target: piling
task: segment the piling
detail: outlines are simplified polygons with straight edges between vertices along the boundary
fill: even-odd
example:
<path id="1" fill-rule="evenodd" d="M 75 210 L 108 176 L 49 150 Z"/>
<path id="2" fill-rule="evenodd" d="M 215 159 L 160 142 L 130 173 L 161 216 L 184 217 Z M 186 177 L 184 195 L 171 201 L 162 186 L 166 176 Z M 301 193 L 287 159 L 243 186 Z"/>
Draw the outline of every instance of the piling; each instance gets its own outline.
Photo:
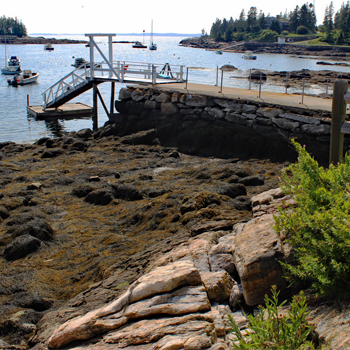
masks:
<path id="1" fill-rule="evenodd" d="M 333 90 L 332 116 L 331 133 L 330 147 L 330 151 L 329 164 L 337 165 L 341 160 L 343 156 L 344 134 L 341 133 L 341 128 L 346 116 L 346 104 L 344 98 L 344 96 L 348 89 L 348 82 L 344 80 L 335 80 Z"/>

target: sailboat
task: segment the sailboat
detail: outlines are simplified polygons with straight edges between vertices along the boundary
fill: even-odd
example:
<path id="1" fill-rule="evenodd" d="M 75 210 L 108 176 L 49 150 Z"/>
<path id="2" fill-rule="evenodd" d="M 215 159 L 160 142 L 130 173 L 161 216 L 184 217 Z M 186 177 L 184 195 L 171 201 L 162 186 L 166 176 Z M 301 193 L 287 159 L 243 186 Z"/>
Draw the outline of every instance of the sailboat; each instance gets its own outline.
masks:
<path id="1" fill-rule="evenodd" d="M 149 50 L 157 50 L 157 43 L 156 45 L 153 41 L 153 21 L 152 19 L 151 26 L 151 36 Z"/>
<path id="2" fill-rule="evenodd" d="M 7 54 L 6 35 L 6 30 L 5 33 L 5 67 L 2 69 L 1 70 L 2 74 L 7 75 L 13 75 L 21 72 L 20 61 L 16 56 L 11 56 L 11 58 L 9 59 L 7 59 Z"/>

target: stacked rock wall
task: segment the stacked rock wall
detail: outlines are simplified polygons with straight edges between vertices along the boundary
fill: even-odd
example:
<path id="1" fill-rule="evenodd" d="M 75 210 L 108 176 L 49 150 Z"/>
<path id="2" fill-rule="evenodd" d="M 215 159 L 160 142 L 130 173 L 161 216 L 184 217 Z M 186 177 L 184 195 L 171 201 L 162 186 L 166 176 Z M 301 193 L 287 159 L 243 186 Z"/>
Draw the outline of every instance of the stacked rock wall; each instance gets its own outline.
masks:
<path id="1" fill-rule="evenodd" d="M 152 128 L 157 129 L 160 142 L 165 145 L 180 147 L 180 151 L 195 154 L 235 157 L 246 157 L 269 158 L 273 160 L 295 160 L 296 154 L 289 140 L 293 139 L 306 146 L 307 150 L 323 165 L 328 164 L 331 124 L 331 113 L 326 111 L 305 109 L 238 99 L 219 98 L 211 96 L 190 94 L 177 91 L 162 91 L 156 88 L 128 87 L 120 90 L 119 99 L 114 103 L 119 114 L 111 115 L 110 122 L 114 124 L 109 130 L 102 131 L 122 135 Z M 346 138 L 346 148 L 350 144 Z"/>

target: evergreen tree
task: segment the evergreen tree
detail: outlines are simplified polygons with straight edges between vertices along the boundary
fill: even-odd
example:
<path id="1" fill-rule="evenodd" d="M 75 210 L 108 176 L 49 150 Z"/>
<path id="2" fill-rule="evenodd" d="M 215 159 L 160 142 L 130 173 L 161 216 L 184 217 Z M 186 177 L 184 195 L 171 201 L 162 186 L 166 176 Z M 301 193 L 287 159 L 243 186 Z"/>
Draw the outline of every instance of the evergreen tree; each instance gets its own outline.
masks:
<path id="1" fill-rule="evenodd" d="M 343 32 L 343 33 L 346 38 L 349 34 L 350 16 L 350 4 L 348 0 L 346 4 L 343 3 L 340 10 L 337 13 L 335 17 L 335 28 Z"/>
<path id="2" fill-rule="evenodd" d="M 226 19 L 225 17 L 222 22 L 221 29 L 220 31 L 222 35 L 226 35 L 225 34 L 227 30 L 229 25 L 227 20 Z"/>
<path id="3" fill-rule="evenodd" d="M 260 11 L 258 19 L 258 23 L 260 27 L 262 30 L 266 29 L 266 19 L 265 14 L 261 11 Z"/>
<path id="4" fill-rule="evenodd" d="M 281 32 L 281 27 L 280 22 L 276 19 L 274 20 L 273 20 L 270 26 L 270 30 L 277 32 L 279 35 Z"/>
<path id="5" fill-rule="evenodd" d="M 8 34 L 15 35 L 19 37 L 27 36 L 27 30 L 25 26 L 21 21 L 16 18 L 12 18 L 3 16 L 0 19 L 0 35 Z"/>
<path id="6" fill-rule="evenodd" d="M 334 28 L 334 24 L 333 20 L 334 12 L 333 2 L 332 0 L 329 6 L 326 6 L 325 12 L 324 19 L 323 23 L 327 30 L 327 33 L 330 33 Z"/>
<path id="7" fill-rule="evenodd" d="M 239 16 L 239 18 L 237 22 L 237 26 L 239 31 L 243 32 L 245 31 L 246 23 L 246 16 L 243 8 Z"/>
<path id="8" fill-rule="evenodd" d="M 251 7 L 248 13 L 247 20 L 247 27 L 251 27 L 250 28 L 254 27 L 257 23 L 257 8 L 255 7 Z"/>
<path id="9" fill-rule="evenodd" d="M 233 27 L 231 26 L 229 26 L 226 31 L 225 34 L 225 40 L 226 42 L 230 42 L 233 41 Z"/>
<path id="10" fill-rule="evenodd" d="M 300 9 L 297 5 L 293 12 L 291 12 L 289 16 L 290 26 L 290 31 L 292 32 L 296 32 L 296 31 L 299 26 L 303 26 L 310 30 L 311 31 L 315 31 L 316 27 L 316 17 L 314 8 L 312 4 L 304 4 Z"/>
<path id="11" fill-rule="evenodd" d="M 220 33 L 221 36 L 221 27 L 222 21 L 218 18 L 216 18 L 216 20 L 212 25 L 210 33 L 210 36 L 214 38 L 216 40 Z"/>
<path id="12" fill-rule="evenodd" d="M 300 25 L 300 17 L 299 6 L 296 6 L 296 7 L 293 12 L 291 12 L 289 17 L 290 25 L 289 25 L 291 33 L 292 32 L 296 32 L 297 27 Z"/>

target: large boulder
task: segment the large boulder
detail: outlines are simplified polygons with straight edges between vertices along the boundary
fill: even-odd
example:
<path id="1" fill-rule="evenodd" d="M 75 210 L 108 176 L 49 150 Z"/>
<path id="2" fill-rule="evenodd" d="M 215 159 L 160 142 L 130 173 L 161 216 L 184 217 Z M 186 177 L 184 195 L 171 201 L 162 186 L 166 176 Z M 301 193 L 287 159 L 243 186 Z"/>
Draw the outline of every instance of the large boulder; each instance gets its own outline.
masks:
<path id="1" fill-rule="evenodd" d="M 100 188 L 102 189 L 97 189 L 90 192 L 89 192 L 85 198 L 85 201 L 91 203 L 91 204 L 102 205 L 107 205 L 114 199 L 113 192 L 111 189 L 105 188 Z"/>
<path id="2" fill-rule="evenodd" d="M 26 223 L 13 226 L 7 230 L 7 234 L 10 234 L 14 238 L 29 234 L 30 235 L 42 241 L 48 241 L 52 240 L 54 236 L 54 232 L 52 228 L 48 222 L 44 220 L 40 219 L 35 219 Z"/>
<path id="3" fill-rule="evenodd" d="M 6 260 L 11 261 L 20 259 L 25 257 L 31 253 L 36 251 L 41 245 L 41 241 L 34 237 L 29 234 L 25 234 L 16 238 L 10 243 L 5 247 L 3 254 Z"/>
<path id="4" fill-rule="evenodd" d="M 158 143 L 157 138 L 157 130 L 155 129 L 150 129 L 152 130 L 141 131 L 137 133 L 130 135 L 124 136 L 120 141 L 121 143 L 131 145 L 139 145 L 143 144 L 148 145 L 155 145 Z"/>
<path id="5" fill-rule="evenodd" d="M 86 340 L 96 335 L 109 331 L 108 335 L 104 337 L 103 345 L 110 344 L 138 345 L 158 341 L 164 343 L 168 334 L 181 335 L 188 333 L 187 340 L 193 336 L 192 331 L 196 334 L 206 334 L 208 326 L 215 334 L 211 316 L 201 313 L 210 310 L 210 305 L 204 289 L 201 284 L 201 278 L 198 270 L 191 261 L 186 260 L 159 267 L 138 279 L 124 294 L 114 301 L 99 309 L 91 311 L 85 315 L 71 319 L 55 330 L 48 342 L 49 348 L 60 348 L 76 340 Z M 159 318 L 161 314 L 174 317 Z"/>
<path id="6" fill-rule="evenodd" d="M 234 259 L 235 263 L 241 282 L 246 303 L 251 306 L 257 305 L 263 303 L 265 294 L 271 295 L 271 286 L 276 285 L 278 290 L 283 290 L 288 286 L 283 276 L 282 269 L 278 261 L 283 258 L 282 245 L 280 240 L 276 232 L 273 228 L 274 222 L 273 214 L 267 214 L 249 221 L 244 227 L 243 230 L 239 231 L 235 237 L 234 242 L 235 246 Z"/>

